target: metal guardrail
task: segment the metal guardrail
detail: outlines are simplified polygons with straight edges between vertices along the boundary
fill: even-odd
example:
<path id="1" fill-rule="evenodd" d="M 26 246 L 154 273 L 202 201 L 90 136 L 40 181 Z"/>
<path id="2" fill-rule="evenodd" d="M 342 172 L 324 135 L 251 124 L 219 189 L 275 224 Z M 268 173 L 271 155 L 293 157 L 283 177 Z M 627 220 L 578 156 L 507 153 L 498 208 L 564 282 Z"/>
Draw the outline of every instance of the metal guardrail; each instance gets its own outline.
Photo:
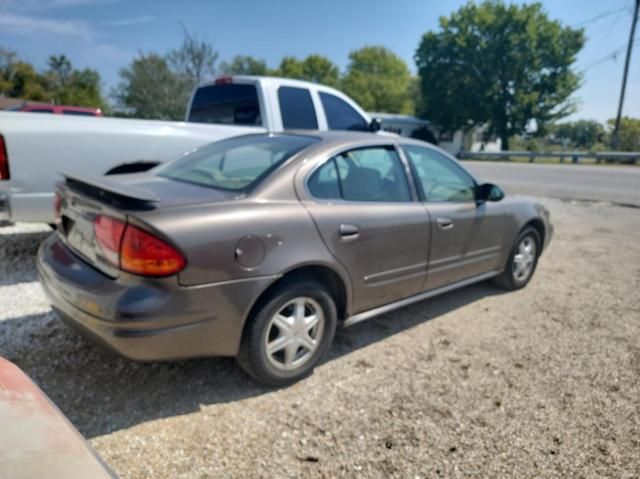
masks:
<path id="1" fill-rule="evenodd" d="M 507 161 L 512 157 L 521 157 L 528 158 L 530 163 L 534 163 L 537 158 L 559 157 L 560 163 L 564 163 L 566 159 L 570 159 L 572 163 L 578 163 L 583 159 L 595 159 L 597 164 L 604 161 L 609 162 L 629 163 L 634 164 L 640 159 L 640 152 L 627 152 L 613 151 L 589 152 L 567 151 L 538 152 L 524 151 L 476 152 L 466 151 L 460 151 L 457 157 L 461 159 L 500 160 Z"/>

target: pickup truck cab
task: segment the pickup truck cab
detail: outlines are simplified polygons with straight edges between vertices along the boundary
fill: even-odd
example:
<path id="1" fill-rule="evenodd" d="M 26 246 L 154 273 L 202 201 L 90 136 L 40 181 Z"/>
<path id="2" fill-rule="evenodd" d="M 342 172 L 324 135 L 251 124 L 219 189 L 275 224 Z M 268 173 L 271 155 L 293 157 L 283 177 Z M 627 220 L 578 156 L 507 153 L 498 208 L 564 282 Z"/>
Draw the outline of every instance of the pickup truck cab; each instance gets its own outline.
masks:
<path id="1" fill-rule="evenodd" d="M 262 132 L 279 132 L 290 129 L 378 131 L 381 123 L 371 119 L 353 100 L 335 89 L 308 82 L 283 78 L 244 76 L 226 76 L 200 85 L 195 89 L 187 106 L 185 122 L 179 122 L 62 115 L 40 115 L 32 113 L 0 112 L 0 221 L 54 223 L 54 184 L 61 179 L 60 172 L 78 175 L 97 175 L 127 173 L 143 171 L 206 144 L 229 137 Z"/>

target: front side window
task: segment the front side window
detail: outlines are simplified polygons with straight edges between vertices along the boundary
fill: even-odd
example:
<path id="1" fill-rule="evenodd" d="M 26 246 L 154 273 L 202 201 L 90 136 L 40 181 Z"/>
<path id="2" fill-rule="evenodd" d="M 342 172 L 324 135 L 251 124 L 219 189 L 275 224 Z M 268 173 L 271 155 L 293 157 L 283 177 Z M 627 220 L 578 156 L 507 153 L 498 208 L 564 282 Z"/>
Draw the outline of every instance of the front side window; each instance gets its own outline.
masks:
<path id="1" fill-rule="evenodd" d="M 260 126 L 262 123 L 256 86 L 251 84 L 221 84 L 217 85 L 210 85 L 198 88 L 192 101 L 188 121 L 204 123 Z"/>
<path id="2" fill-rule="evenodd" d="M 355 109 L 342 99 L 334 95 L 320 91 L 319 95 L 324 109 L 328 124 L 329 130 L 344 130 L 369 131 L 369 126 L 367 122 Z"/>
<path id="3" fill-rule="evenodd" d="M 281 164 L 303 149 L 320 140 L 314 137 L 287 135 L 249 135 L 212 143 L 187 154 L 176 160 L 161 166 L 155 170 L 157 175 L 176 180 L 224 190 L 239 191 L 252 189 Z"/>
<path id="4" fill-rule="evenodd" d="M 312 174 L 308 182 L 309 190 L 314 197 L 321 199 L 341 199 L 347 201 L 372 202 L 405 202 L 412 201 L 407 180 L 399 157 L 394 149 L 390 147 L 373 147 L 353 150 L 340 154 L 328 161 Z"/>
<path id="5" fill-rule="evenodd" d="M 464 170 L 448 158 L 434 150 L 427 148 L 412 145 L 408 146 L 403 147 L 415 172 L 424 199 L 429 202 L 466 202 L 475 200 L 475 182 Z"/>
<path id="6" fill-rule="evenodd" d="M 280 87 L 278 90 L 278 96 L 282 120 L 284 129 L 316 129 L 318 128 L 315 110 L 313 104 L 309 90 L 303 88 L 287 87 Z"/>

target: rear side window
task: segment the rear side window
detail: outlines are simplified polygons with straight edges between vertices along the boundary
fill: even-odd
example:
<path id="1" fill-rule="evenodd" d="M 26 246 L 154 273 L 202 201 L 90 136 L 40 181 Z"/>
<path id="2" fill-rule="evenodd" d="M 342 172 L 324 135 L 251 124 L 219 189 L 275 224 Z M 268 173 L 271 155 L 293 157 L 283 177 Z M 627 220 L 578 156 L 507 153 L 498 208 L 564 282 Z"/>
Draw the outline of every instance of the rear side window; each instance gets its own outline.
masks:
<path id="1" fill-rule="evenodd" d="M 35 109 L 31 109 L 23 110 L 30 113 L 46 113 L 51 114 L 53 113 L 53 109 L 49 108 L 33 108 Z"/>
<path id="2" fill-rule="evenodd" d="M 281 114 L 284 129 L 316 129 L 318 128 L 315 110 L 313 104 L 309 90 L 301 88 L 289 87 L 280 87 L 278 90 L 278 95 Z"/>
<path id="3" fill-rule="evenodd" d="M 260 112 L 260 108 L 256 86 L 245 84 L 224 84 L 201 87 L 197 90 L 192 101 L 188 121 L 193 122 L 258 126 L 262 125 L 262 120 Z"/>
<path id="4" fill-rule="evenodd" d="M 344 130 L 369 131 L 369 126 L 366 120 L 352 107 L 348 103 L 334 95 L 322 92 L 320 92 L 320 96 L 323 107 L 325 111 L 329 129 L 334 130 Z"/>
<path id="5" fill-rule="evenodd" d="M 412 201 L 406 176 L 399 157 L 394 148 L 376 147 L 353 150 L 343 153 L 328 161 L 312 174 L 308 182 L 309 191 L 317 199 L 342 199 L 346 201 L 373 202 L 407 202 Z"/>

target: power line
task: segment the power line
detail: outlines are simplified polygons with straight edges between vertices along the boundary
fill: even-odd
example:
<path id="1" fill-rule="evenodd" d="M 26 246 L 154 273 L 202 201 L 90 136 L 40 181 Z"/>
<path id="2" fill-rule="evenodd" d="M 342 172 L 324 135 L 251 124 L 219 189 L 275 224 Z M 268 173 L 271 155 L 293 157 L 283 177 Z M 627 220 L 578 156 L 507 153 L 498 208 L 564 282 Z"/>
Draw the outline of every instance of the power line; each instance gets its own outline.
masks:
<path id="1" fill-rule="evenodd" d="M 583 26 L 601 19 L 606 17 L 620 12 L 624 10 L 628 10 L 630 8 L 627 6 L 613 10 L 605 11 L 595 16 L 580 22 L 573 25 L 573 27 L 578 27 Z"/>
<path id="2" fill-rule="evenodd" d="M 581 70 L 583 72 L 585 72 L 600 64 L 613 59 L 616 59 L 618 55 L 627 49 L 627 44 L 625 44 L 608 53 L 608 54 L 593 62 Z M 632 44 L 634 45 L 640 44 L 640 39 L 634 39 Z"/>

